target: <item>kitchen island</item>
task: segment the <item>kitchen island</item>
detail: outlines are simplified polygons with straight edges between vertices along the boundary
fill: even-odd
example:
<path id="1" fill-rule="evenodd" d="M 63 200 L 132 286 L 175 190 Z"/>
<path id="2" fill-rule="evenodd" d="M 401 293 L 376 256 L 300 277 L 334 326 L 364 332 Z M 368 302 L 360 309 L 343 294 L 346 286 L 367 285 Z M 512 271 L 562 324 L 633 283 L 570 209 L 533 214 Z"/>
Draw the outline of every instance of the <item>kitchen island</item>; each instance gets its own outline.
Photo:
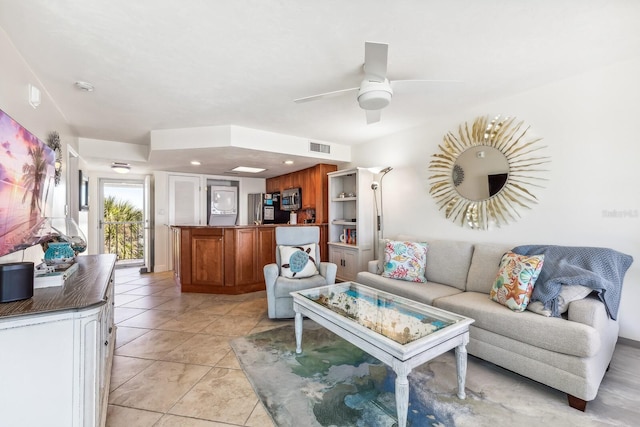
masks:
<path id="1" fill-rule="evenodd" d="M 275 228 L 279 226 L 290 226 L 285 224 L 216 227 L 212 226 L 172 226 L 174 278 L 181 288 L 181 292 L 192 292 L 222 294 L 242 294 L 266 289 L 263 270 L 264 265 L 275 262 Z M 322 261 L 327 259 L 327 224 L 300 224 L 300 226 L 319 226 Z"/>

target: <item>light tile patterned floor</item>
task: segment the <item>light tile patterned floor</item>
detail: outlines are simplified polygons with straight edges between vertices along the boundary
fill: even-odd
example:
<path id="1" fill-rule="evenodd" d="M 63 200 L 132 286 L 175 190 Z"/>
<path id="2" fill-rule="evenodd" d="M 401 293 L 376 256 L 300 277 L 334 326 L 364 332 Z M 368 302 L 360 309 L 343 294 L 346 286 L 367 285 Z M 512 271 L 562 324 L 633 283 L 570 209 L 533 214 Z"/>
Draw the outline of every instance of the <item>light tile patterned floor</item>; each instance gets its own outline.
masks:
<path id="1" fill-rule="evenodd" d="M 108 427 L 202 427 L 245 426 L 264 427 L 273 425 L 240 367 L 228 343 L 233 338 L 284 325 L 288 321 L 272 321 L 268 319 L 266 296 L 264 292 L 236 296 L 181 293 L 173 281 L 172 272 L 140 274 L 137 268 L 116 269 L 115 294 L 116 347 L 112 372 L 107 421 Z"/>

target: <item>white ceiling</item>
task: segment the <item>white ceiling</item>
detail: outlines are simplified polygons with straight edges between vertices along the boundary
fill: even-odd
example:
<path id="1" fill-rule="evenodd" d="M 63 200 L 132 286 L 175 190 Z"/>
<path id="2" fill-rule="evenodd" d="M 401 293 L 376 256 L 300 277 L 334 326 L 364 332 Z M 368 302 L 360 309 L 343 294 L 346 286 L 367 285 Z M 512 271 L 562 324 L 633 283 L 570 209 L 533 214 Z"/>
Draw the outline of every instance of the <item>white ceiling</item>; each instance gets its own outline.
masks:
<path id="1" fill-rule="evenodd" d="M 179 0 L 0 0 L 0 24 L 79 137 L 148 145 L 151 130 L 233 125 L 342 144 L 356 144 L 420 125 L 425 118 L 482 103 L 638 55 L 640 51 L 640 2 L 633 0 L 452 0 L 448 1 L 304 0 Z M 360 85 L 365 40 L 390 43 L 388 73 L 390 80 L 411 78 L 460 80 L 465 83 L 410 86 L 397 91 L 378 124 L 367 125 L 354 95 L 295 105 L 293 99 Z M 210 154 L 211 164 L 198 172 L 217 173 L 229 167 L 231 153 L 218 149 Z M 178 153 L 168 153 L 161 163 L 148 167 L 195 172 Z M 92 82 L 96 89 L 88 94 L 73 87 L 77 80 Z M 285 156 L 264 156 L 265 167 L 278 168 Z M 116 153 L 106 163 L 119 160 Z"/>

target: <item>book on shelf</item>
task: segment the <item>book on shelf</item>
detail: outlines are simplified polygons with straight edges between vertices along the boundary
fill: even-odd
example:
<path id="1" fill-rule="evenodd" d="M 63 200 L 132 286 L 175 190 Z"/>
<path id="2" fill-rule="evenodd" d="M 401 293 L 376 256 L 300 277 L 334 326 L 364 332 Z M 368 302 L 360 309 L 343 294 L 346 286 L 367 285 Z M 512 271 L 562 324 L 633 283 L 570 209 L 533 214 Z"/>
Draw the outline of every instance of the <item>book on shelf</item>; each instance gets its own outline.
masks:
<path id="1" fill-rule="evenodd" d="M 36 269 L 34 280 L 34 289 L 59 286 L 62 286 L 68 277 L 69 278 L 78 268 L 78 264 L 76 262 L 64 267 L 52 269 L 50 268 Z"/>

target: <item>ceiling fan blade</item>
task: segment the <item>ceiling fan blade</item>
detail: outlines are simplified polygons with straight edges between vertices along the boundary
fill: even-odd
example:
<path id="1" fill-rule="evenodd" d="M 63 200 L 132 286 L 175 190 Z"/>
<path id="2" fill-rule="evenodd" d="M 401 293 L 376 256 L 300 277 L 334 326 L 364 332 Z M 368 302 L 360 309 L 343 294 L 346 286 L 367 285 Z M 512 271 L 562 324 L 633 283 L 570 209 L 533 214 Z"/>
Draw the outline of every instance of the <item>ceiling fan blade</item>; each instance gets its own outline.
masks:
<path id="1" fill-rule="evenodd" d="M 366 115 L 367 124 L 370 124 L 378 122 L 381 120 L 381 111 L 383 110 L 365 110 L 366 114 Z"/>
<path id="2" fill-rule="evenodd" d="M 388 44 L 371 42 L 365 42 L 365 57 L 364 70 L 367 77 L 379 79 L 382 81 L 386 78 L 388 57 Z"/>
<path id="3" fill-rule="evenodd" d="M 296 103 L 301 103 L 313 101 L 321 99 L 329 98 L 339 96 L 346 93 L 359 90 L 359 86 L 354 88 L 352 88 L 334 91 L 316 95 L 301 98 L 293 100 Z"/>
<path id="4" fill-rule="evenodd" d="M 395 89 L 395 86 L 400 85 L 418 83 L 464 83 L 464 81 L 458 80 L 448 80 L 428 79 L 402 79 L 398 80 L 389 81 L 393 89 Z"/>

